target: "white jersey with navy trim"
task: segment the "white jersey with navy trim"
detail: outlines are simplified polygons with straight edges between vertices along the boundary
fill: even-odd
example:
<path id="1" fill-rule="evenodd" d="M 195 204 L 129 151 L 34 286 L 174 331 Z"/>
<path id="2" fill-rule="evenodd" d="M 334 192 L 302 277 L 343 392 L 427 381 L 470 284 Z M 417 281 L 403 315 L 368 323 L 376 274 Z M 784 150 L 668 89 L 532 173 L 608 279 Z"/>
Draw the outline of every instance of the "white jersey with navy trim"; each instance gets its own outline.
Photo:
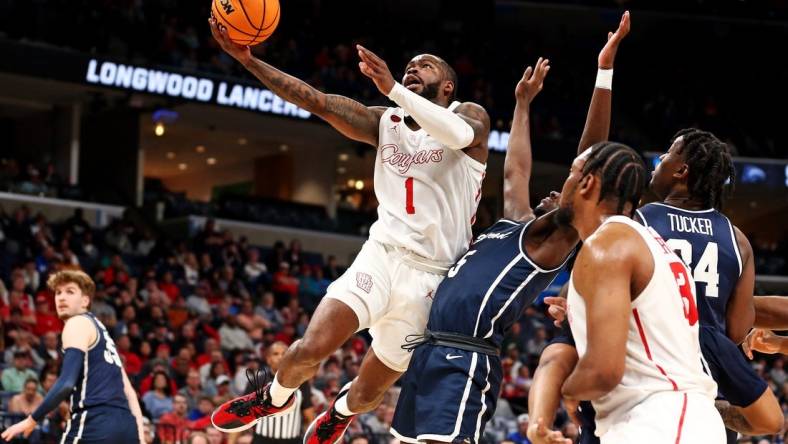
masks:
<path id="1" fill-rule="evenodd" d="M 562 267 L 546 270 L 535 264 L 523 249 L 523 239 L 532 221 L 524 223 L 501 219 L 475 239 L 469 249 L 451 269 L 439 287 L 435 295 L 427 328 L 432 331 L 451 332 L 488 339 L 497 346 L 501 345 L 505 331 L 520 317 L 524 310 L 553 280 Z"/>
<path id="2" fill-rule="evenodd" d="M 654 394 L 666 392 L 697 394 L 706 397 L 712 408 L 717 389 L 716 382 L 703 371 L 699 339 L 699 326 L 694 283 L 686 266 L 653 229 L 647 228 L 624 216 L 612 216 L 603 223 L 623 223 L 635 230 L 648 246 L 654 261 L 653 275 L 645 288 L 631 303 L 624 375 L 621 381 L 611 392 L 592 402 L 596 411 L 597 435 L 601 436 L 615 423 L 626 422 L 630 411 L 636 406 Z M 568 317 L 578 354 L 582 357 L 587 349 L 586 303 L 573 284 L 576 268 L 570 277 L 567 304 Z"/>
<path id="3" fill-rule="evenodd" d="M 440 143 L 422 129 L 415 131 L 410 130 L 404 121 L 406 114 L 401 108 L 388 108 L 382 116 L 379 125 L 379 141 L 374 174 L 374 190 L 379 203 L 378 219 L 370 229 L 370 239 L 392 246 L 404 248 L 432 261 L 448 265 L 452 264 L 467 247 L 472 237 L 471 229 L 481 192 L 481 184 L 485 174 L 486 165 L 475 160 L 460 150 L 453 150 Z M 448 109 L 453 110 L 460 102 L 454 102 Z"/>

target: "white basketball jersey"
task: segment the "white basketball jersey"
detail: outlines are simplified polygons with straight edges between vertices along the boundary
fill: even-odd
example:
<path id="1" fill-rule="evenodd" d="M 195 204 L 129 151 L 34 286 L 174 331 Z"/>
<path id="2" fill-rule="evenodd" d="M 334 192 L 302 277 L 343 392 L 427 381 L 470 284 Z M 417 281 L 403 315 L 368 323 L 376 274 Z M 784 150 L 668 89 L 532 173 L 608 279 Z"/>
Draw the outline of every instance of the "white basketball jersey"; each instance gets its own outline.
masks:
<path id="1" fill-rule="evenodd" d="M 370 239 L 394 246 L 404 248 L 433 261 L 449 266 L 466 250 L 472 238 L 471 228 L 481 193 L 481 184 L 485 174 L 486 166 L 467 155 L 461 150 L 450 149 L 434 139 L 422 129 L 411 131 L 404 121 L 406 114 L 401 108 L 388 108 L 381 118 L 379 125 L 379 140 L 374 177 L 374 189 L 379 202 L 378 219 L 370 228 Z M 453 110 L 460 102 L 454 102 L 448 109 Z"/>
<path id="2" fill-rule="evenodd" d="M 684 264 L 653 229 L 645 227 L 624 216 L 612 216 L 603 223 L 623 223 L 637 231 L 647 244 L 654 260 L 654 271 L 651 279 L 646 287 L 631 304 L 624 375 L 620 383 L 611 392 L 592 402 L 596 411 L 597 435 L 601 437 L 612 424 L 626 420 L 631 409 L 652 394 L 663 392 L 698 393 L 708 397 L 710 404 L 714 400 L 717 390 L 716 382 L 704 372 L 698 336 L 699 328 L 696 304 L 695 286 L 690 273 Z M 587 348 L 586 305 L 574 286 L 572 277 L 569 284 L 568 303 L 569 320 L 579 357 L 585 354 Z"/>

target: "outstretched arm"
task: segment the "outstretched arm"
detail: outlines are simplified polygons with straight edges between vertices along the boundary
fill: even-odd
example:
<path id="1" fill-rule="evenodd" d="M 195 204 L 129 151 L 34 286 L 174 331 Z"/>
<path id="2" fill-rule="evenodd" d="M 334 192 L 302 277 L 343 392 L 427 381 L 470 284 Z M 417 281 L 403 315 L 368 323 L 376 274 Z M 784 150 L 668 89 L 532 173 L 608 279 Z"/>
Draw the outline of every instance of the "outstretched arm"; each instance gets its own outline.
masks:
<path id="1" fill-rule="evenodd" d="M 788 296 L 757 296 L 753 298 L 755 310 L 755 327 L 759 328 L 777 330 L 784 330 L 788 329 Z"/>
<path id="2" fill-rule="evenodd" d="M 221 29 L 214 18 L 209 19 L 212 35 L 226 52 L 238 61 L 274 93 L 278 96 L 320 117 L 348 138 L 377 146 L 379 121 L 385 107 L 368 107 L 354 100 L 343 96 L 323 93 L 304 82 L 279 70 L 268 64 L 252 56 L 249 47 L 236 44 L 229 39 L 225 30 Z"/>
<path id="3" fill-rule="evenodd" d="M 578 147 L 578 154 L 582 152 L 594 144 L 608 139 L 611 117 L 612 90 L 611 86 L 614 61 L 620 43 L 629 32 L 630 28 L 630 15 L 627 10 L 622 17 L 618 29 L 614 32 L 608 32 L 608 40 L 598 56 L 598 74 L 583 132 Z"/>
<path id="4" fill-rule="evenodd" d="M 535 68 L 527 67 L 515 90 L 516 104 L 504 165 L 504 217 L 510 219 L 519 221 L 533 218 L 533 211 L 530 205 L 530 193 L 529 186 L 532 167 L 532 149 L 530 137 L 530 118 L 529 114 L 530 104 L 543 87 L 545 77 L 550 69 L 549 60 L 539 57 Z"/>

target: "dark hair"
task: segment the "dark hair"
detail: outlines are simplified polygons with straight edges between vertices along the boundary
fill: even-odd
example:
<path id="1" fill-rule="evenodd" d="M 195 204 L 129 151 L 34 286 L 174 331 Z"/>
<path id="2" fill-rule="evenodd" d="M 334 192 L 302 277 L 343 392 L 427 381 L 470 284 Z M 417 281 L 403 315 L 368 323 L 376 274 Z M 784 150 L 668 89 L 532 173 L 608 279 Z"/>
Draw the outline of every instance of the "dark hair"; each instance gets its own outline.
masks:
<path id="1" fill-rule="evenodd" d="M 735 170 L 728 145 L 723 142 L 711 133 L 694 128 L 687 128 L 677 132 L 671 140 L 671 146 L 679 137 L 683 138 L 679 152 L 683 153 L 685 161 L 689 168 L 687 187 L 691 198 L 701 201 L 705 207 L 721 208 L 735 181 Z M 730 181 L 730 186 L 726 186 L 726 181 Z"/>
<path id="2" fill-rule="evenodd" d="M 458 82 L 458 77 L 456 71 L 443 59 L 439 57 L 435 56 L 441 68 L 444 73 L 444 80 L 448 80 L 452 82 L 454 86 L 452 92 L 448 97 L 449 103 L 455 100 L 457 94 Z"/>
<path id="3" fill-rule="evenodd" d="M 617 203 L 616 214 L 623 214 L 626 203 L 631 203 L 630 217 L 634 214 L 646 185 L 646 171 L 644 163 L 638 153 L 628 146 L 614 142 L 606 141 L 595 144 L 583 168 L 582 175 L 598 173 L 601 178 L 600 202 L 606 199 L 614 199 Z"/>
<path id="4" fill-rule="evenodd" d="M 27 384 L 32 383 L 36 384 L 36 388 L 37 386 L 38 388 L 39 382 L 36 378 L 30 377 L 26 379 L 23 385 L 23 387 L 29 385 Z"/>

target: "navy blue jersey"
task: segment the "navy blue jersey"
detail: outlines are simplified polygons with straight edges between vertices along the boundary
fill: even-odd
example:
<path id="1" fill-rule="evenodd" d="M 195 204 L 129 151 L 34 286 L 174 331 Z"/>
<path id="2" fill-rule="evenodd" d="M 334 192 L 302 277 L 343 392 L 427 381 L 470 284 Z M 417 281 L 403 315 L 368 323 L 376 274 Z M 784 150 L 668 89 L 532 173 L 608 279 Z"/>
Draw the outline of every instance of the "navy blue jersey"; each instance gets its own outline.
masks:
<path id="1" fill-rule="evenodd" d="M 528 305 L 548 286 L 558 273 L 561 267 L 550 270 L 541 269 L 529 258 L 523 249 L 523 236 L 531 222 L 523 223 L 501 219 L 474 240 L 469 250 L 451 269 L 436 291 L 427 328 L 432 331 L 451 332 L 487 339 L 500 347 L 505 332 L 520 316 Z"/>
<path id="2" fill-rule="evenodd" d="M 83 375 L 78 381 L 70 397 L 72 413 L 78 413 L 96 407 L 109 406 L 129 410 L 128 400 L 125 395 L 122 373 L 122 364 L 114 343 L 105 326 L 90 312 L 83 314 L 93 322 L 97 331 L 97 340 L 90 347 L 85 356 L 85 361 L 83 367 Z"/>
<path id="3" fill-rule="evenodd" d="M 692 271 L 696 286 L 697 305 L 701 324 L 718 328 L 721 332 L 726 332 L 726 314 L 728 302 L 734 291 L 742 270 L 741 258 L 732 223 L 723 214 L 713 209 L 697 211 L 686 210 L 659 203 L 650 203 L 638 209 L 637 213 L 643 224 L 654 229 L 689 267 Z"/>

